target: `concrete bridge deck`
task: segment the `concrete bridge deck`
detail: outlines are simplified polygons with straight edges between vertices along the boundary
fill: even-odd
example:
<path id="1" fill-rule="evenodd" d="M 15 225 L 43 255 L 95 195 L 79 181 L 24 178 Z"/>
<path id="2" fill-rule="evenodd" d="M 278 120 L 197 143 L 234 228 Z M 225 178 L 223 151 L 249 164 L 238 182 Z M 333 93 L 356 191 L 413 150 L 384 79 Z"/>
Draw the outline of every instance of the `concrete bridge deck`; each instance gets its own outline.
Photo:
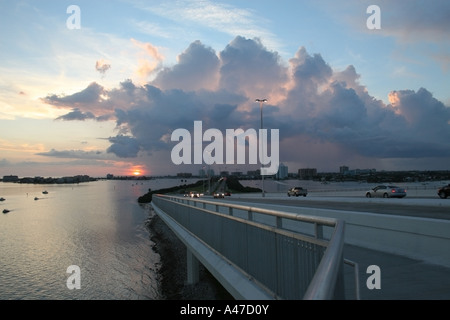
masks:
<path id="1" fill-rule="evenodd" d="M 344 258 L 358 263 L 360 296 L 360 300 L 450 300 L 450 267 L 406 256 L 384 252 L 346 243 L 344 247 Z M 225 200 L 240 203 L 244 202 L 253 206 L 262 206 L 266 203 L 273 203 L 281 206 L 280 210 L 285 209 L 284 205 L 309 206 L 315 208 L 329 208 L 360 211 L 367 210 L 381 214 L 389 214 L 416 217 L 425 217 L 429 219 L 441 219 L 445 221 L 450 218 L 450 199 L 422 198 L 413 196 L 408 199 L 368 199 L 333 195 L 329 197 L 317 196 L 296 199 L 292 198 L 286 201 L 286 195 L 270 194 L 261 200 L 261 194 L 245 195 L 235 195 Z M 355 289 L 354 268 L 346 265 L 344 269 L 345 277 L 346 299 L 356 299 Z M 369 289 L 366 283 L 373 272 L 367 273 L 367 268 L 372 265 L 377 265 L 380 269 L 380 289 Z"/>

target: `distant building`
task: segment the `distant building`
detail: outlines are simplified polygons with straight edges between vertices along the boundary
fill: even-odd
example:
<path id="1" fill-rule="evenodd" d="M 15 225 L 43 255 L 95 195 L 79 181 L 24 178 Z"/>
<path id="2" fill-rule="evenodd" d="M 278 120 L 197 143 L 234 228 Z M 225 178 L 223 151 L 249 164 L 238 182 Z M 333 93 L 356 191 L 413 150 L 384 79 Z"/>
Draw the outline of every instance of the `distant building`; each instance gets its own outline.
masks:
<path id="1" fill-rule="evenodd" d="M 301 180 L 307 180 L 312 178 L 316 176 L 317 176 L 317 169 L 315 168 L 305 168 L 303 169 L 299 169 L 298 172 L 298 178 Z"/>
<path id="2" fill-rule="evenodd" d="M 276 179 L 284 179 L 288 178 L 288 167 L 282 163 L 280 163 L 279 166 L 278 171 L 276 175 Z"/>
<path id="3" fill-rule="evenodd" d="M 376 169 L 354 169 L 350 170 L 349 167 L 345 166 L 341 166 L 340 169 L 340 174 L 345 175 L 360 175 L 371 174 L 376 173 Z"/>
<path id="4" fill-rule="evenodd" d="M 177 173 L 177 177 L 186 178 L 190 178 L 192 177 L 192 173 Z"/>
<path id="5" fill-rule="evenodd" d="M 344 175 L 348 173 L 349 169 L 349 167 L 347 166 L 341 166 L 340 169 L 340 174 L 344 174 Z"/>
<path id="6" fill-rule="evenodd" d="M 355 170 L 350 170 L 349 173 L 353 175 L 364 175 L 376 173 L 376 169 L 353 169 Z"/>
<path id="7" fill-rule="evenodd" d="M 19 180 L 18 176 L 14 175 L 10 175 L 8 176 L 3 176 L 3 182 L 18 182 Z"/>
<path id="8" fill-rule="evenodd" d="M 109 179 L 113 179 L 114 177 L 114 175 L 112 174 L 107 174 L 106 178 Z"/>

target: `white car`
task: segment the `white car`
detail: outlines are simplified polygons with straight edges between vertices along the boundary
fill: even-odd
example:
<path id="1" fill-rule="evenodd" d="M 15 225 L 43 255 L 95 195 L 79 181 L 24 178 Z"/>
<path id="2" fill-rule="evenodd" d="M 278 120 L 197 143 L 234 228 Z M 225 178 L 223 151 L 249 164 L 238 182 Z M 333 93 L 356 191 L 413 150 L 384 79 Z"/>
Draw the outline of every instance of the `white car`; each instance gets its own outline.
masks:
<path id="1" fill-rule="evenodd" d="M 406 189 L 404 188 L 398 187 L 394 185 L 379 185 L 366 192 L 366 197 L 369 198 L 373 197 L 392 198 L 402 198 L 406 197 Z"/>

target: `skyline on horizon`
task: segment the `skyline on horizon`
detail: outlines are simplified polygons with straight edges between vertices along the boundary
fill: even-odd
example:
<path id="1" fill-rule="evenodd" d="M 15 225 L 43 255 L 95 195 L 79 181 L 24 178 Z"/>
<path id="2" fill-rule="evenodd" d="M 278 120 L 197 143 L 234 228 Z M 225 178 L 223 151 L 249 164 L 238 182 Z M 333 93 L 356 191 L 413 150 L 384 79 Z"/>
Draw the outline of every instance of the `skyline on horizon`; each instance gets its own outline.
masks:
<path id="1" fill-rule="evenodd" d="M 180 127 L 192 132 L 194 121 L 202 121 L 204 129 L 260 129 L 260 105 L 254 99 L 268 99 L 263 108 L 264 129 L 279 129 L 279 161 L 295 171 L 301 168 L 317 168 L 318 172 L 338 172 L 340 166 L 381 171 L 450 170 L 450 33 L 450 3 L 446 1 L 348 1 L 338 4 L 332 1 L 298 1 L 284 5 L 268 0 L 259 2 L 194 0 L 160 1 L 121 0 L 109 1 L 22 1 L 0 1 L 0 49 L 0 176 L 70 176 L 86 174 L 93 177 L 142 175 L 149 176 L 175 175 L 180 172 L 197 173 L 203 165 L 175 165 L 171 160 L 171 151 L 177 142 L 171 141 L 171 133 Z M 215 172 L 257 170 L 261 165 L 213 164 Z M 372 4 L 380 7 L 380 29 L 367 28 L 374 14 L 366 11 Z M 79 8 L 79 16 L 69 9 L 72 4 Z"/>

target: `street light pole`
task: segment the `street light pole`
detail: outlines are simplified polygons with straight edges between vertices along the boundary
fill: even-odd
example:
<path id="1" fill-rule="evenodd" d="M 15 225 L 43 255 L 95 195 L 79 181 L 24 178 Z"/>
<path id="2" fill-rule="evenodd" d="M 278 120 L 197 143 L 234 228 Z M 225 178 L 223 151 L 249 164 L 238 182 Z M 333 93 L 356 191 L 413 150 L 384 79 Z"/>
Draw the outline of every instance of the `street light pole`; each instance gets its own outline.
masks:
<path id="1" fill-rule="evenodd" d="M 255 102 L 259 102 L 260 106 L 261 128 L 261 132 L 262 134 L 263 124 L 263 103 L 268 101 L 266 100 L 268 99 L 256 99 Z M 263 164 L 261 164 L 261 170 L 262 188 L 262 197 L 265 197 L 264 184 L 264 175 L 262 174 L 262 170 Z M 264 154 L 264 150 L 262 149 L 264 144 L 265 143 L 261 143 L 261 155 L 263 158 Z"/>
<path id="2" fill-rule="evenodd" d="M 211 195 L 211 180 L 210 173 L 211 169 L 210 168 L 210 164 L 208 164 L 208 194 Z M 207 151 L 205 152 L 209 152 L 208 153 L 211 157 L 212 151 L 205 150 Z"/>

